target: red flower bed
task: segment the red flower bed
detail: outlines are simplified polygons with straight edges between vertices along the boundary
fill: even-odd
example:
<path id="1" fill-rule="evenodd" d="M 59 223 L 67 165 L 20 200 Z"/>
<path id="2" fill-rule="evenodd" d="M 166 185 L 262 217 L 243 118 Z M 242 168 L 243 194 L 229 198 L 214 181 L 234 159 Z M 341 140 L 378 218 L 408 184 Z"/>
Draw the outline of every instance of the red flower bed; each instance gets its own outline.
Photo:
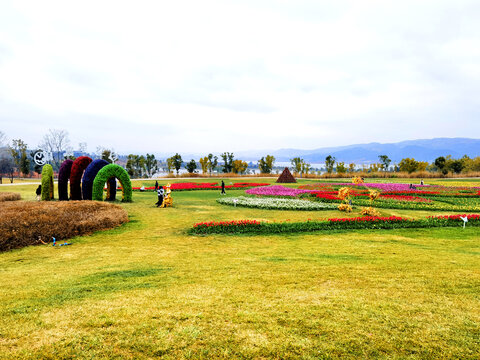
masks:
<path id="1" fill-rule="evenodd" d="M 434 202 L 430 199 L 406 195 L 387 195 L 381 194 L 380 197 L 382 199 L 392 200 L 405 201 L 424 202 L 430 202 L 428 203 Z"/>
<path id="2" fill-rule="evenodd" d="M 192 234 L 227 234 L 244 233 L 265 234 L 322 231 L 343 230 L 378 229 L 426 228 L 443 227 L 456 227 L 461 225 L 460 215 L 448 215 L 444 216 L 431 216 L 427 218 L 419 219 L 409 219 L 395 216 L 385 217 L 367 216 L 363 217 L 341 218 L 331 218 L 327 220 L 311 220 L 300 222 L 291 222 L 287 220 L 283 222 L 268 222 L 253 220 L 238 220 L 219 222 L 205 222 L 195 224 L 191 230 Z M 469 218 L 468 227 L 480 227 L 480 214 L 472 214 L 470 215 L 462 215 Z"/>
<path id="3" fill-rule="evenodd" d="M 174 191 L 202 190 L 214 190 L 221 189 L 221 187 L 217 182 L 207 183 L 200 183 L 187 182 L 183 183 L 175 183 L 171 184 L 171 190 Z M 228 189 L 237 189 L 255 187 L 262 186 L 266 186 L 270 184 L 266 183 L 257 183 L 239 182 L 232 185 L 226 185 L 225 188 Z M 149 187 L 144 187 L 144 190 L 153 190 L 155 189 L 154 185 Z M 133 187 L 133 190 L 140 190 L 140 187 Z"/>
<path id="4" fill-rule="evenodd" d="M 213 221 L 209 222 L 203 222 L 194 224 L 193 227 L 194 229 L 198 228 L 219 227 L 240 227 L 260 225 L 261 223 L 260 221 L 256 220 L 234 220 L 230 221 L 225 221 L 217 222 Z"/>
<path id="5" fill-rule="evenodd" d="M 382 192 L 382 195 L 409 195 L 407 196 L 416 195 L 437 195 L 441 193 L 438 191 L 433 191 L 413 190 L 409 190 L 407 191 L 388 191 Z"/>
<path id="6" fill-rule="evenodd" d="M 333 222 L 388 222 L 407 221 L 411 221 L 411 220 L 400 217 L 393 216 L 387 217 L 367 216 L 362 217 L 342 218 L 329 218 L 328 221 Z"/>
<path id="7" fill-rule="evenodd" d="M 433 216 L 429 216 L 426 218 L 439 219 L 458 220 L 461 218 L 459 217 L 467 217 L 468 220 L 476 220 L 480 219 L 480 215 L 478 214 L 456 214 L 454 215 L 443 215 Z"/>

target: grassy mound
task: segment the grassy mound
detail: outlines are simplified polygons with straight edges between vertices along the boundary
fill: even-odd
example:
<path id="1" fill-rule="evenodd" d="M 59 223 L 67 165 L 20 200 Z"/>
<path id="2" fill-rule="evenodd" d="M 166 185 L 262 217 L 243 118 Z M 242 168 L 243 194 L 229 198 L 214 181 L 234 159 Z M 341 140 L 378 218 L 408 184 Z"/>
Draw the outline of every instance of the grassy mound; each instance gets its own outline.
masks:
<path id="1" fill-rule="evenodd" d="M 21 195 L 19 193 L 5 192 L 0 192 L 0 202 L 9 201 L 16 201 L 21 199 Z"/>
<path id="2" fill-rule="evenodd" d="M 30 245 L 40 244 L 39 236 L 44 242 L 51 241 L 52 236 L 59 240 L 67 239 L 75 236 L 88 234 L 96 231 L 113 228 L 128 221 L 127 212 L 120 206 L 106 203 L 75 201 L 67 202 L 15 202 L 3 204 L 0 210 L 0 251 L 5 251 Z"/>

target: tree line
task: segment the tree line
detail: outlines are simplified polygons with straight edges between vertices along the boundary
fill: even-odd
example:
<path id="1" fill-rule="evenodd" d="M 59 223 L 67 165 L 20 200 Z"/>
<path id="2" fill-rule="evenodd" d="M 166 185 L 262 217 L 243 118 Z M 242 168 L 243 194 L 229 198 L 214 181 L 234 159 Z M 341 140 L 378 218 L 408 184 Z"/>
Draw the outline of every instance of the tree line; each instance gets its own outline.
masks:
<path id="1" fill-rule="evenodd" d="M 223 163 L 219 163 L 219 158 L 211 153 L 199 159 L 199 170 L 201 170 L 202 174 L 211 174 L 215 171 L 219 171 L 226 173 L 244 174 L 246 172 L 249 165 L 246 161 L 239 159 L 235 159 L 234 154 L 230 152 L 225 152 L 219 155 L 223 161 Z M 179 171 L 182 167 L 183 164 L 188 173 L 192 174 L 197 172 L 197 162 L 193 159 L 185 163 L 184 162 L 180 154 L 176 153 L 176 154 L 167 159 L 167 171 L 171 174 L 175 170 L 178 176 Z M 274 165 L 275 157 L 271 155 L 268 155 L 258 160 L 258 167 L 261 173 L 268 174 L 272 172 Z"/>
<path id="2" fill-rule="evenodd" d="M 378 155 L 378 162 L 367 165 L 358 166 L 354 163 L 347 164 L 337 160 L 334 156 L 328 155 L 325 159 L 325 169 L 312 169 L 312 166 L 300 157 L 295 157 L 290 160 L 293 172 L 300 175 L 324 171 L 328 174 L 338 174 L 351 173 L 359 171 L 368 172 L 403 172 L 412 173 L 422 171 L 437 172 L 445 175 L 449 173 L 457 174 L 480 171 L 480 157 L 471 158 L 466 155 L 459 159 L 454 159 L 451 155 L 437 157 L 432 163 L 422 161 L 418 161 L 413 158 L 404 158 L 397 164 L 391 166 L 392 160 L 386 155 Z M 75 160 L 74 152 L 70 143 L 68 131 L 49 128 L 36 149 L 29 151 L 26 143 L 21 139 L 14 139 L 8 142 L 5 134 L 0 131 L 0 184 L 4 175 L 8 176 L 12 182 L 15 173 L 22 174 L 26 176 L 33 172 L 41 173 L 41 166 L 36 165 L 32 158 L 39 148 L 48 151 L 52 156 L 50 162 L 54 170 L 58 170 L 62 162 L 68 158 Z M 214 172 L 245 174 L 249 165 L 246 161 L 235 158 L 233 152 L 223 152 L 219 157 L 211 153 L 200 158 L 198 162 L 193 159 L 185 163 L 181 155 L 177 153 L 163 161 L 157 160 L 153 154 L 140 155 L 136 154 L 130 154 L 122 159 L 125 168 L 131 177 L 138 178 L 150 178 L 162 168 L 171 174 L 175 171 L 177 175 L 182 167 L 190 174 L 201 172 L 210 175 Z M 275 160 L 274 155 L 266 155 L 257 161 L 259 172 L 263 174 L 271 174 L 274 168 Z M 119 157 L 113 148 L 98 147 L 94 156 L 110 162 L 116 161 Z M 86 154 L 87 143 L 78 143 L 78 149 L 75 153 L 80 156 Z"/>
<path id="3" fill-rule="evenodd" d="M 426 171 L 434 173 L 437 172 L 446 175 L 450 173 L 456 174 L 480 171 L 480 156 L 471 158 L 466 155 L 459 159 L 455 159 L 450 155 L 437 157 L 432 163 L 424 161 L 418 161 L 413 158 L 404 158 L 397 164 L 390 166 L 392 160 L 386 155 L 378 155 L 379 162 L 367 165 L 363 164 L 360 168 L 354 163 L 345 164 L 345 162 L 337 161 L 335 157 L 328 155 L 325 159 L 325 171 L 329 174 L 335 173 L 340 174 L 359 171 L 368 172 L 406 172 L 410 174 L 417 172 Z M 311 168 L 310 164 L 306 163 L 303 159 L 297 157 L 290 160 L 295 173 L 304 174 L 309 174 Z"/>

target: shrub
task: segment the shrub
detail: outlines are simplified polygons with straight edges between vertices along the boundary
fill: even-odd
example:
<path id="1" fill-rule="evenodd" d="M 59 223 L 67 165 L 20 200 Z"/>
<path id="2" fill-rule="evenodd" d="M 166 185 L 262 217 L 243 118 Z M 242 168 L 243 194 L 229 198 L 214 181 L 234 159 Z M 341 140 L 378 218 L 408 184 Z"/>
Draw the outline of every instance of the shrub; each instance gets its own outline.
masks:
<path id="1" fill-rule="evenodd" d="M 72 165 L 70 179 L 70 198 L 73 200 L 82 200 L 81 185 L 81 181 L 84 171 L 93 160 L 89 157 L 85 156 L 81 156 L 74 161 Z"/>
<path id="2" fill-rule="evenodd" d="M 41 198 L 42 200 L 47 201 L 54 199 L 54 192 L 53 173 L 53 169 L 51 165 L 47 164 L 43 166 L 42 173 L 42 178 L 41 183 L 42 187 Z"/>
<path id="3" fill-rule="evenodd" d="M 121 207 L 117 205 L 104 203 L 72 201 L 68 202 L 27 202 L 22 201 L 3 204 L 0 208 L 0 251 L 6 251 L 12 249 L 41 243 L 39 236 L 45 242 L 52 241 L 52 236 L 59 240 L 64 240 L 76 236 L 88 234 L 96 231 L 113 228 L 128 221 L 127 212 Z"/>
<path id="4" fill-rule="evenodd" d="M 68 200 L 68 183 L 70 178 L 73 161 L 69 159 L 66 159 L 61 165 L 58 175 L 58 192 L 59 200 Z"/>
<path id="5" fill-rule="evenodd" d="M 82 190 L 82 196 L 83 200 L 92 200 L 92 192 L 94 180 L 96 176 L 101 169 L 109 164 L 106 160 L 102 159 L 98 159 L 91 162 L 85 170 L 84 174 L 83 174 L 81 190 Z M 116 183 L 114 178 L 109 180 L 109 187 L 114 189 L 114 192 L 116 187 Z M 116 197 L 113 195 L 113 199 Z"/>
<path id="6" fill-rule="evenodd" d="M 92 199 L 94 200 L 103 201 L 103 192 L 104 184 L 111 178 L 116 178 L 119 180 L 122 190 L 122 201 L 127 202 L 132 202 L 132 187 L 129 175 L 122 167 L 116 164 L 109 164 L 100 169 L 96 176 L 94 180 L 93 186 Z"/>
<path id="7" fill-rule="evenodd" d="M 19 193 L 5 192 L 0 192 L 0 202 L 7 201 L 16 201 L 21 199 L 21 195 Z"/>

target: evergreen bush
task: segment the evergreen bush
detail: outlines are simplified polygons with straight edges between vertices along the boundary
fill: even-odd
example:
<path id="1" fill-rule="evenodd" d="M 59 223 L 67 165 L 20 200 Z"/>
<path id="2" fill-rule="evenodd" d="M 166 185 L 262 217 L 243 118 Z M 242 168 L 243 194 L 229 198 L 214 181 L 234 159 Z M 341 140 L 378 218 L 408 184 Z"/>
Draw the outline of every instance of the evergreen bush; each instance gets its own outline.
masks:
<path id="1" fill-rule="evenodd" d="M 54 199 L 54 192 L 53 173 L 53 169 L 51 165 L 47 164 L 43 166 L 42 173 L 42 177 L 41 184 L 42 186 L 41 199 L 45 201 L 49 201 L 53 199 Z"/>
<path id="2" fill-rule="evenodd" d="M 122 190 L 122 201 L 127 202 L 132 202 L 132 187 L 129 175 L 124 168 L 116 164 L 109 164 L 100 169 L 95 178 L 93 183 L 92 200 L 103 201 L 103 191 L 105 183 L 111 178 L 115 178 L 119 180 Z M 108 200 L 115 200 L 110 197 Z"/>

